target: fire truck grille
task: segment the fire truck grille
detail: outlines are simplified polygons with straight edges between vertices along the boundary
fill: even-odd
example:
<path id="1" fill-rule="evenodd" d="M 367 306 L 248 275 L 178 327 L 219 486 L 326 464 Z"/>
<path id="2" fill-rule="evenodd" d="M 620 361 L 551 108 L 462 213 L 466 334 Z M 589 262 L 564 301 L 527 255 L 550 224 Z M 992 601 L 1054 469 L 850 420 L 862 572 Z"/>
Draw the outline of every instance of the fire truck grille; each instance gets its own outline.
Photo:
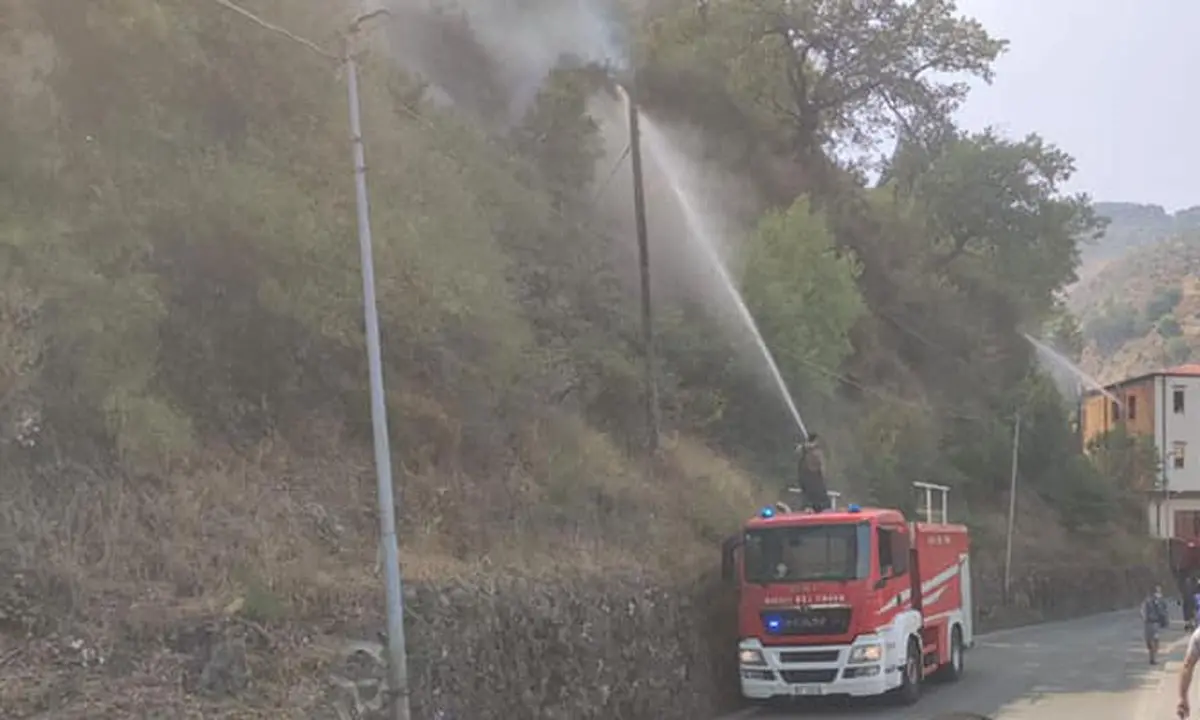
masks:
<path id="1" fill-rule="evenodd" d="M 780 662 L 786 664 L 819 663 L 830 663 L 837 662 L 839 657 L 839 650 L 821 650 L 819 651 L 792 651 L 780 653 Z"/>
<path id="2" fill-rule="evenodd" d="M 813 670 L 784 670 L 780 671 L 780 675 L 785 682 L 791 684 L 824 683 L 832 682 L 836 678 L 838 669 L 823 669 L 817 670 Z"/>
<path id="3" fill-rule="evenodd" d="M 846 633 L 850 627 L 851 608 L 821 608 L 819 609 L 792 609 L 761 612 L 761 619 L 768 634 L 775 635 L 805 636 L 820 635 L 840 635 Z"/>

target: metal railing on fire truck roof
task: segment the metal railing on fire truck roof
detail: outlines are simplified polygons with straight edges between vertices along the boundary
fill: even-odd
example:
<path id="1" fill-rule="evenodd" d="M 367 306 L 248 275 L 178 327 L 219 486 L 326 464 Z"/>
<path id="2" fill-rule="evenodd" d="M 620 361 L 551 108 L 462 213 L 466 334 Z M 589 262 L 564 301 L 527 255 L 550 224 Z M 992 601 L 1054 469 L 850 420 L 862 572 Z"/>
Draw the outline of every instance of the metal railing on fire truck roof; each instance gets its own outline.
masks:
<path id="1" fill-rule="evenodd" d="M 923 492 L 924 500 L 924 507 L 918 511 L 924 516 L 925 523 L 931 523 L 948 524 L 948 494 L 951 487 L 917 481 L 912 484 L 919 492 Z M 940 520 L 935 520 L 934 494 L 940 494 Z"/>
<path id="2" fill-rule="evenodd" d="M 951 489 L 949 486 L 933 484 L 919 481 L 915 481 L 912 486 L 923 494 L 923 507 L 918 508 L 918 512 L 926 523 L 935 524 L 948 524 L 948 495 Z M 830 510 L 837 510 L 839 500 L 842 494 L 837 491 L 827 491 L 830 501 Z M 802 489 L 795 487 L 789 487 L 787 491 L 794 494 L 803 495 Z M 935 506 L 935 495 L 939 498 Z"/>
<path id="3" fill-rule="evenodd" d="M 838 502 L 842 494 L 839 491 L 826 491 L 830 501 L 830 510 L 838 510 Z M 803 490 L 798 487 L 787 487 L 788 492 L 798 495 L 803 495 Z"/>

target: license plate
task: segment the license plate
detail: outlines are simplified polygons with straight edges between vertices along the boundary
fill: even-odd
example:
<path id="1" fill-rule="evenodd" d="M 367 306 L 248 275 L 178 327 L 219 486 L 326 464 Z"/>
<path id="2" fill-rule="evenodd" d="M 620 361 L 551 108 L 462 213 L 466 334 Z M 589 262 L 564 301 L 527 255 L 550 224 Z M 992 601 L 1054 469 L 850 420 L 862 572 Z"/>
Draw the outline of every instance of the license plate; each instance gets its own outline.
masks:
<path id="1" fill-rule="evenodd" d="M 796 696 L 818 696 L 823 694 L 823 689 L 821 685 L 792 685 L 792 694 Z"/>

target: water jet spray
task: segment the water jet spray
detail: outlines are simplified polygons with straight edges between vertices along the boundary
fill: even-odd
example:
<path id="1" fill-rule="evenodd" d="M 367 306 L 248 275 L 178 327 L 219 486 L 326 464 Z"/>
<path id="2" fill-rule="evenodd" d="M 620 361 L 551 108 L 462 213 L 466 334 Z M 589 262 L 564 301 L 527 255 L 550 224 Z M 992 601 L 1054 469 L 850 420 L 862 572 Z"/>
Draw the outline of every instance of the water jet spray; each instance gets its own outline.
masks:
<path id="1" fill-rule="evenodd" d="M 1121 400 L 1110 392 L 1096 379 L 1085 372 L 1070 360 L 1050 346 L 1027 333 L 1022 333 L 1023 337 L 1033 346 L 1037 354 L 1057 366 L 1071 373 L 1091 389 L 1098 392 L 1119 406 L 1123 407 Z"/>
<path id="2" fill-rule="evenodd" d="M 613 91 L 622 100 L 625 107 L 630 137 L 630 155 L 634 168 L 635 212 L 639 212 L 636 207 L 639 202 L 643 203 L 640 213 L 644 213 L 644 197 L 642 189 L 641 156 L 642 128 L 650 156 L 666 179 L 679 207 L 688 230 L 687 239 L 699 249 L 737 310 L 738 317 L 750 332 L 769 373 L 803 439 L 808 440 L 809 433 L 777 364 L 718 249 L 707 222 L 696 206 L 687 187 L 683 183 L 686 165 L 659 128 L 647 118 L 641 118 L 631 92 L 613 77 Z M 649 313 L 648 256 L 642 261 L 643 313 Z M 638 218 L 639 254 L 644 252 L 644 215 Z M 644 328 L 648 326 L 649 318 L 644 317 Z"/>

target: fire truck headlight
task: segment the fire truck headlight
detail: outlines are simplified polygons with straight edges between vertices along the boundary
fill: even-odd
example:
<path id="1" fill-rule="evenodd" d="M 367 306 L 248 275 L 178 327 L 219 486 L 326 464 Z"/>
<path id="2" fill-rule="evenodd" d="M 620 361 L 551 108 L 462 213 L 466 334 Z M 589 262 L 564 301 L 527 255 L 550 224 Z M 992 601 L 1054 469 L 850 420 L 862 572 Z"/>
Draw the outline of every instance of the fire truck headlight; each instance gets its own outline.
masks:
<path id="1" fill-rule="evenodd" d="M 745 666 L 752 666 L 765 667 L 767 664 L 763 653 L 757 649 L 741 649 L 739 652 L 739 664 Z"/>
<path id="2" fill-rule="evenodd" d="M 882 658 L 882 647 L 878 644 L 868 644 L 857 646 L 852 648 L 848 659 L 848 663 L 864 663 L 879 662 Z"/>

